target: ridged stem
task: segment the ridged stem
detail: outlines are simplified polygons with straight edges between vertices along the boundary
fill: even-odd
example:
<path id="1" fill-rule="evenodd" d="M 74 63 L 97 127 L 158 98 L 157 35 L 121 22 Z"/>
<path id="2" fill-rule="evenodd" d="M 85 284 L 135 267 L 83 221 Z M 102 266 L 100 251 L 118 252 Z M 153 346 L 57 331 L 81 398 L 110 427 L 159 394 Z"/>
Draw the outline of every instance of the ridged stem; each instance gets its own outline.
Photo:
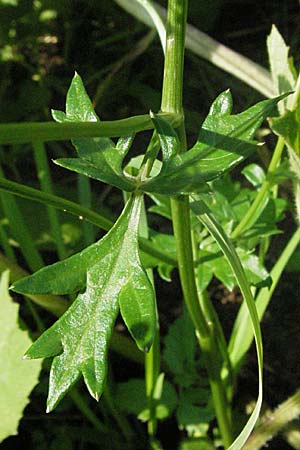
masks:
<path id="1" fill-rule="evenodd" d="M 202 351 L 208 374 L 218 423 L 225 447 L 229 447 L 232 441 L 230 411 L 230 406 L 227 400 L 225 388 L 221 379 L 220 357 L 213 329 L 211 329 L 200 304 L 194 274 L 193 253 L 191 231 L 189 201 L 187 196 L 178 196 L 171 199 L 172 220 L 176 245 L 179 272 L 184 299 L 195 327 L 198 340 Z M 161 109 L 165 113 L 173 113 L 183 116 L 182 97 L 184 50 L 188 0 L 169 0 L 168 5 L 167 30 L 165 62 Z M 177 129 L 178 136 L 181 144 L 180 152 L 186 151 L 185 127 L 183 121 Z"/>

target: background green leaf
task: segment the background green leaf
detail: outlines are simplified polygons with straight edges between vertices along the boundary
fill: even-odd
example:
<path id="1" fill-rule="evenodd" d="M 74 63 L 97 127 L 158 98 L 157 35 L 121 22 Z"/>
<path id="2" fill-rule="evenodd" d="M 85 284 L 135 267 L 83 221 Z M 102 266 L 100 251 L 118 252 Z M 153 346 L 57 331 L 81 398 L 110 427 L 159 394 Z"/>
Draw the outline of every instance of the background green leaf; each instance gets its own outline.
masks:
<path id="1" fill-rule="evenodd" d="M 29 401 L 29 396 L 32 390 L 38 381 L 39 375 L 41 368 L 41 361 L 28 362 L 22 361 L 22 357 L 27 347 L 30 345 L 31 341 L 26 331 L 21 329 L 18 320 L 18 305 L 14 303 L 9 295 L 8 290 L 9 272 L 4 272 L 1 277 L 0 286 L 0 339 L 1 343 L 0 350 L 1 365 L 0 414 L 1 418 L 0 427 L 0 442 L 9 436 L 17 434 L 19 420 L 21 419 L 25 407 Z"/>
<path id="2" fill-rule="evenodd" d="M 276 91 L 278 95 L 282 94 L 286 92 L 290 92 L 294 89 L 295 85 L 295 80 L 293 72 L 291 69 L 288 53 L 289 53 L 289 47 L 285 44 L 284 40 L 278 30 L 276 26 L 273 24 L 271 32 L 267 39 L 267 46 L 270 65 L 272 78 Z M 278 105 L 281 112 L 283 112 L 290 103 L 290 98 L 286 98 Z"/>
<path id="3" fill-rule="evenodd" d="M 191 385 L 196 378 L 195 359 L 196 346 L 197 344 L 194 328 L 191 320 L 186 310 L 184 310 L 183 314 L 170 325 L 167 336 L 165 338 L 165 346 L 163 354 L 163 358 L 169 369 L 175 377 L 175 382 L 186 388 Z"/>

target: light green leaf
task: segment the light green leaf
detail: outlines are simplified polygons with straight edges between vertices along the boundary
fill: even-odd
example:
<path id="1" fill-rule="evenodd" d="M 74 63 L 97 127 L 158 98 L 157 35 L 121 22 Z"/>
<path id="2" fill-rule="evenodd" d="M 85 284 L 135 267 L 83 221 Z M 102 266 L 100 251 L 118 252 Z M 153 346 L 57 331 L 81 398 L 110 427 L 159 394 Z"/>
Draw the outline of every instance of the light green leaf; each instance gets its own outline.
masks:
<path id="1" fill-rule="evenodd" d="M 266 178 L 264 170 L 258 165 L 253 163 L 245 167 L 242 171 L 243 174 L 251 184 L 255 187 L 260 187 L 265 180 Z"/>
<path id="2" fill-rule="evenodd" d="M 273 118 L 270 122 L 273 132 L 284 139 L 286 144 L 295 151 L 295 152 L 300 158 L 300 107 L 298 107 L 292 111 L 288 111 L 282 116 L 278 118 Z"/>
<path id="3" fill-rule="evenodd" d="M 224 254 L 230 266 L 236 277 L 239 286 L 247 306 L 248 312 L 250 316 L 256 345 L 258 365 L 259 385 L 257 402 L 251 415 L 242 431 L 229 448 L 229 450 L 240 450 L 243 446 L 254 427 L 259 415 L 262 406 L 263 390 L 263 354 L 262 339 L 258 315 L 252 293 L 239 258 L 233 245 L 224 232 L 222 228 L 214 218 L 205 203 L 198 197 L 193 197 L 193 201 L 191 205 L 192 210 L 197 216 L 201 223 L 206 227 L 217 243 Z"/>
<path id="4" fill-rule="evenodd" d="M 53 410 L 61 399 L 82 374 L 91 395 L 98 400 L 102 392 L 106 374 L 108 345 L 119 308 L 119 300 L 121 305 L 121 312 L 126 323 L 139 348 L 148 350 L 152 343 L 155 331 L 156 317 L 154 302 L 154 292 L 146 273 L 140 263 L 138 252 L 138 229 L 141 206 L 141 196 L 136 196 L 128 201 L 120 217 L 113 227 L 105 237 L 84 252 L 69 259 L 70 266 L 65 269 L 65 276 L 67 280 L 69 274 L 74 278 L 74 269 L 70 261 L 74 258 L 77 263 L 82 259 L 84 268 L 80 269 L 79 274 L 86 277 L 86 290 L 80 294 L 65 314 L 30 347 L 26 354 L 27 358 L 37 358 L 55 356 L 51 367 L 49 393 L 47 405 L 49 411 Z M 35 275 L 26 279 L 26 292 L 30 292 L 30 281 L 33 280 L 33 286 L 37 285 Z M 53 277 L 59 271 L 61 262 L 48 269 Z M 39 282 L 43 279 L 41 272 Z M 79 257 L 84 253 L 84 258 Z M 47 268 L 43 271 L 47 274 Z M 133 296 L 133 288 L 136 289 Z"/>
<path id="5" fill-rule="evenodd" d="M 196 144 L 187 152 L 170 157 L 174 152 L 173 140 L 169 138 L 171 134 L 166 126 L 157 128 L 158 124 L 154 123 L 159 134 L 166 133 L 164 144 L 170 146 L 168 151 L 164 150 L 163 154 L 168 154 L 168 159 L 164 161 L 160 174 L 144 182 L 141 187 L 142 191 L 173 195 L 209 191 L 207 183 L 221 176 L 247 157 L 256 150 L 256 143 L 251 140 L 264 119 L 272 113 L 277 103 L 283 96 L 270 100 L 266 100 L 258 103 L 242 113 L 235 115 L 231 115 L 232 99 L 229 91 L 224 91 L 215 101 L 212 105 L 210 111 L 201 128 Z"/>
<path id="6" fill-rule="evenodd" d="M 26 349 L 31 342 L 27 332 L 20 329 L 18 321 L 18 305 L 14 303 L 9 295 L 8 290 L 9 272 L 4 272 L 1 277 L 0 286 L 0 343 L 1 373 L 0 378 L 1 382 L 0 397 L 0 414 L 1 418 L 0 429 L 0 442 L 9 436 L 17 434 L 19 420 L 21 419 L 23 411 L 28 402 L 30 393 L 38 381 L 41 365 L 41 361 L 29 362 L 22 361 L 22 357 Z"/>
<path id="7" fill-rule="evenodd" d="M 110 138 L 102 137 L 94 138 L 81 138 L 72 140 L 80 158 L 65 158 L 56 160 L 55 163 L 63 167 L 115 186 L 123 190 L 132 191 L 135 187 L 133 180 L 125 176 L 122 169 L 122 162 L 132 143 L 132 139 L 128 137 L 120 141 L 116 149 L 113 142 Z M 94 110 L 90 99 L 87 94 L 80 76 L 76 73 L 73 79 L 67 95 L 66 106 L 66 114 L 59 111 L 52 111 L 52 115 L 55 120 L 59 122 L 97 122 L 99 119 Z"/>
<path id="8" fill-rule="evenodd" d="M 267 46 L 269 58 L 271 73 L 276 92 L 279 95 L 284 93 L 293 91 L 295 84 L 295 79 L 292 71 L 290 67 L 288 52 L 289 54 L 289 47 L 287 47 L 281 35 L 275 25 L 273 24 L 271 32 L 267 39 Z M 282 113 L 289 104 L 290 99 L 286 98 L 283 102 L 279 104 L 279 109 Z"/>

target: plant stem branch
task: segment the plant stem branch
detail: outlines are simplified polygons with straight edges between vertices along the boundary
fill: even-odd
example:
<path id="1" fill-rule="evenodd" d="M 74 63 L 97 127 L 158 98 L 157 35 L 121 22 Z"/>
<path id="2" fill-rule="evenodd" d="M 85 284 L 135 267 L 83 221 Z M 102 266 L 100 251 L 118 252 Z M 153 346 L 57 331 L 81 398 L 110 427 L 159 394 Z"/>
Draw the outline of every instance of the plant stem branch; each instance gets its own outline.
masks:
<path id="1" fill-rule="evenodd" d="M 61 123 L 47 122 L 16 123 L 0 124 L 0 144 L 13 144 L 37 141 L 69 140 L 81 137 L 94 137 L 98 136 L 109 137 L 117 137 L 134 133 L 146 130 L 150 130 L 154 128 L 153 123 L 149 115 L 141 115 L 113 121 L 91 122 Z M 163 117 L 175 125 L 181 118 L 171 114 L 164 115 Z"/>
<path id="2" fill-rule="evenodd" d="M 0 190 L 2 190 L 21 197 L 30 199 L 41 203 L 50 205 L 65 212 L 72 214 L 97 226 L 106 231 L 107 231 L 113 226 L 113 222 L 102 215 L 71 201 L 52 194 L 49 194 L 22 184 L 5 179 L 0 177 Z M 172 266 L 177 266 L 177 260 L 170 256 L 165 252 L 155 248 L 151 242 L 144 238 L 140 237 L 139 240 L 140 249 L 146 253 Z"/>
<path id="3" fill-rule="evenodd" d="M 171 198 L 172 218 L 178 262 L 178 267 L 184 299 L 195 327 L 197 336 L 203 355 L 210 381 L 211 390 L 217 418 L 224 445 L 228 448 L 232 440 L 231 430 L 230 409 L 226 395 L 225 387 L 221 379 L 220 371 L 220 357 L 213 329 L 207 321 L 201 307 L 198 296 L 194 273 L 193 252 L 191 234 L 189 200 L 187 196 L 179 196 Z M 184 50 L 188 0 L 169 0 L 168 7 L 166 49 L 161 111 L 183 115 L 182 97 Z M 186 140 L 184 123 L 181 123 L 177 130 L 181 145 L 180 152 L 186 151 Z"/>
<path id="4" fill-rule="evenodd" d="M 259 217 L 263 209 L 261 206 L 264 204 L 267 197 L 268 191 L 272 185 L 272 175 L 277 167 L 281 157 L 285 144 L 283 138 L 279 137 L 268 169 L 267 177 L 262 185 L 260 190 L 257 194 L 253 202 L 241 221 L 231 233 L 231 239 L 235 239 L 239 237 L 243 232 L 252 227 Z"/>

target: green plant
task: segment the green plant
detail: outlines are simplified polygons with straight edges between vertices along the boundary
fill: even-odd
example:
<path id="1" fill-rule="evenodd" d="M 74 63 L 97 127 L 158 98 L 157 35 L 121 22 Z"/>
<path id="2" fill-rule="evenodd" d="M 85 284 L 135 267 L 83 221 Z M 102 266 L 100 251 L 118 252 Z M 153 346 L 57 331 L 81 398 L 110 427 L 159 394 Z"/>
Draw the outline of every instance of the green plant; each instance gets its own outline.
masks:
<path id="1" fill-rule="evenodd" d="M 278 83 L 278 97 L 260 102 L 239 114 L 232 115 L 232 97 L 228 90 L 217 97 L 201 127 L 196 143 L 187 151 L 182 100 L 184 41 L 188 1 L 170 0 L 167 18 L 165 68 L 160 112 L 112 122 L 101 122 L 95 112 L 79 75 L 75 75 L 67 95 L 66 112 L 53 111 L 53 117 L 58 123 L 0 125 L 0 144 L 14 144 L 30 141 L 34 142 L 37 168 L 46 170 L 47 162 L 42 158 L 44 141 L 72 139 L 78 158 L 58 158 L 55 164 L 125 191 L 126 205 L 114 225 L 104 216 L 52 195 L 50 178 L 42 185 L 42 193 L 1 178 L 1 189 L 47 203 L 53 236 L 59 236 L 58 221 L 52 206 L 75 213 L 108 231 L 103 238 L 61 261 L 41 269 L 34 274 L 13 283 L 13 290 L 36 301 L 41 294 L 56 296 L 43 300 L 49 309 L 53 298 L 62 306 L 58 314 L 65 313 L 36 340 L 26 353 L 27 359 L 54 357 L 51 369 L 47 411 L 53 410 L 82 374 L 90 394 L 98 400 L 102 393 L 128 442 L 132 440 L 126 423 L 114 407 L 120 397 L 120 410 L 134 414 L 147 423 L 152 448 L 159 448 L 155 437 L 157 420 L 167 418 L 174 410 L 180 428 L 185 429 L 190 439 L 199 438 L 204 445 L 212 446 L 221 441 L 225 448 L 238 449 L 243 447 L 258 418 L 262 403 L 262 342 L 259 323 L 287 261 L 299 243 L 299 229 L 295 233 L 269 274 L 264 264 L 271 237 L 279 232 L 277 225 L 286 206 L 285 201 L 277 197 L 277 185 L 293 173 L 296 204 L 299 210 L 299 156 L 298 135 L 294 130 L 299 121 L 297 106 L 300 87 L 288 65 L 272 69 L 275 80 L 289 80 L 288 84 Z M 111 396 L 109 382 L 105 388 L 107 368 L 107 350 L 119 309 L 126 325 L 140 350 L 145 351 L 146 380 L 133 380 L 117 387 L 117 397 Z M 164 361 L 179 388 L 179 395 L 160 372 L 159 334 L 156 302 L 151 269 L 157 267 L 164 278 L 169 278 L 172 268 L 178 266 L 183 295 L 190 319 L 186 313 L 173 324 L 165 341 Z M 257 402 L 247 423 L 236 429 L 232 418 L 233 396 L 237 374 L 254 338 L 256 342 L 259 373 L 259 393 Z M 254 138 L 264 119 L 275 114 L 278 101 L 281 108 L 292 107 L 293 111 L 271 121 L 274 131 L 283 136 L 278 141 L 267 174 L 257 163 L 245 166 L 242 173 L 255 189 L 241 189 L 241 181 L 233 181 L 227 173 L 257 151 L 258 145 Z M 227 345 L 221 323 L 211 301 L 207 287 L 214 276 L 230 290 L 237 284 L 244 298 Z M 143 198 L 147 194 L 155 204 L 149 210 L 172 220 L 174 236 L 148 230 Z M 154 130 L 145 152 L 137 158 L 129 159 L 135 133 L 147 130 Z M 35 271 L 43 264 L 39 254 L 22 244 L 22 250 L 30 268 Z M 284 145 L 284 138 L 289 147 L 291 172 L 280 160 Z M 60 237 L 56 239 L 58 253 L 62 258 L 68 254 Z M 215 415 L 219 427 L 214 437 L 207 431 Z M 182 354 L 173 356 L 179 336 L 184 336 Z M 270 45 L 270 55 L 278 51 L 273 31 Z M 19 243 L 26 232 L 16 227 L 13 231 Z M 72 305 L 64 312 L 67 302 L 61 303 L 60 295 L 68 295 Z M 3 197 L 11 204 L 5 210 L 17 209 L 12 197 Z M 83 198 L 89 198 L 89 184 L 83 184 Z M 91 242 L 91 229 L 85 229 L 85 243 Z M 147 9 L 153 6 L 147 2 L 140 2 Z M 285 93 L 293 89 L 297 92 L 292 96 Z M 3 229 L 2 242 L 8 242 Z M 200 348 L 200 358 L 196 351 L 197 341 Z M 40 330 L 44 327 L 37 316 Z M 140 393 L 135 400 L 132 393 Z M 89 412 L 81 402 L 81 409 Z M 112 138 L 119 137 L 116 144 Z"/>

